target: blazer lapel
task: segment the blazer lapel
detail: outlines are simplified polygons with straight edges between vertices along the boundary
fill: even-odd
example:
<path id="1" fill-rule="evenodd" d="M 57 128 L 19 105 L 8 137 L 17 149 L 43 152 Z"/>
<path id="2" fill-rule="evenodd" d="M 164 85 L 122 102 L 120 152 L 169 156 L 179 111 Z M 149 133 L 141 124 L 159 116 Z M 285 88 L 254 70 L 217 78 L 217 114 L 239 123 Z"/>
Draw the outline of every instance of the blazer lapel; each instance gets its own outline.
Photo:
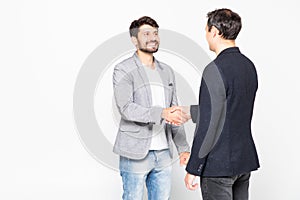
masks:
<path id="1" fill-rule="evenodd" d="M 148 106 L 151 106 L 152 104 L 152 95 L 150 86 L 149 82 L 148 77 L 144 69 L 144 67 L 141 62 L 136 53 L 134 55 L 134 61 L 137 66 L 138 70 L 138 72 L 143 83 L 143 84 L 138 87 L 140 87 L 144 86 L 146 90 L 146 93 L 148 94 L 145 94 L 147 97 Z"/>
<path id="2" fill-rule="evenodd" d="M 165 96 L 165 105 L 166 107 L 170 107 L 170 103 L 171 99 L 170 99 L 172 92 L 173 87 L 170 87 L 169 84 L 169 80 L 170 74 L 166 71 L 168 70 L 163 69 L 159 62 L 156 60 L 155 59 L 155 64 L 159 73 L 163 84 Z"/>

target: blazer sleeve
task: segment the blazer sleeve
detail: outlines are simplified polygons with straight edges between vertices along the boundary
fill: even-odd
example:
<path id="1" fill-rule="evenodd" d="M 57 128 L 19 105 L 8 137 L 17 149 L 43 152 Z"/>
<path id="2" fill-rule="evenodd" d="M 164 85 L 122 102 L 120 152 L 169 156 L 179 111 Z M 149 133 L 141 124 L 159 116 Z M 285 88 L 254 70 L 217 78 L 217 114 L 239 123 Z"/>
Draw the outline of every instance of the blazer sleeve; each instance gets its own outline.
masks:
<path id="1" fill-rule="evenodd" d="M 198 113 L 200 113 L 198 117 L 196 126 L 195 135 L 193 142 L 191 154 L 186 170 L 188 173 L 196 175 L 201 176 L 205 167 L 206 161 L 208 156 L 210 152 L 218 141 L 220 137 L 224 125 L 226 114 L 226 92 L 224 83 L 221 75 L 217 66 L 213 63 L 206 67 L 203 73 L 203 75 L 200 88 L 199 97 Z"/>
<path id="2" fill-rule="evenodd" d="M 133 78 L 130 73 L 125 71 L 123 66 L 120 64 L 114 68 L 113 77 L 113 85 L 115 101 L 121 115 L 123 119 L 135 122 L 146 123 L 161 124 L 162 122 L 161 114 L 163 109 L 164 108 L 156 106 L 150 107 L 145 107 L 138 104 L 134 102 L 133 97 L 134 92 L 133 89 Z"/>
<path id="3" fill-rule="evenodd" d="M 178 154 L 182 153 L 183 152 L 190 152 L 190 147 L 188 143 L 186 137 L 186 135 L 183 124 L 182 126 L 168 125 L 171 126 L 172 135 L 173 141 L 177 149 Z M 174 85 L 172 95 L 171 105 L 169 106 L 174 106 L 178 105 L 177 95 L 176 90 L 176 84 L 174 72 L 171 70 L 172 77 Z"/>
<path id="4" fill-rule="evenodd" d="M 191 118 L 193 123 L 196 123 L 197 122 L 198 114 L 198 105 L 191 105 L 190 108 L 190 112 Z"/>

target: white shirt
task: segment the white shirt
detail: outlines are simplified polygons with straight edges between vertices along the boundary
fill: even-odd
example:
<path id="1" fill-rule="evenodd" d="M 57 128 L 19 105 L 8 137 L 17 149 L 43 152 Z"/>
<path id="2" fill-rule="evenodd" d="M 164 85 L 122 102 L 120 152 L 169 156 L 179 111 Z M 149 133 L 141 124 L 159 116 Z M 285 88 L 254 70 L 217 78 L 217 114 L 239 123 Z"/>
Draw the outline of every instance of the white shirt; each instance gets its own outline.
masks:
<path id="1" fill-rule="evenodd" d="M 152 97 L 152 106 L 159 106 L 165 108 L 165 97 L 164 88 L 160 75 L 155 67 L 155 70 L 145 66 L 144 68 L 148 78 L 150 85 Z M 149 150 L 159 150 L 166 149 L 168 148 L 168 144 L 165 132 L 163 125 L 159 125 L 155 124 L 153 126 L 152 134 L 152 138 L 150 148 Z"/>

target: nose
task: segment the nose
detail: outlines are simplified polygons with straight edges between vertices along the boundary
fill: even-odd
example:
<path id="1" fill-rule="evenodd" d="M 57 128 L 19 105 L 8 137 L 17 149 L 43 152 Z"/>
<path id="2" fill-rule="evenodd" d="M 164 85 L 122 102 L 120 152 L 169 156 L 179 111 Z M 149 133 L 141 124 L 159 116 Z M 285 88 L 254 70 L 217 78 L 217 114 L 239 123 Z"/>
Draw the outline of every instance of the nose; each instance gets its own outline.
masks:
<path id="1" fill-rule="evenodd" d="M 149 35 L 149 36 L 148 40 L 153 41 L 159 41 L 159 36 L 156 34 L 153 34 Z"/>

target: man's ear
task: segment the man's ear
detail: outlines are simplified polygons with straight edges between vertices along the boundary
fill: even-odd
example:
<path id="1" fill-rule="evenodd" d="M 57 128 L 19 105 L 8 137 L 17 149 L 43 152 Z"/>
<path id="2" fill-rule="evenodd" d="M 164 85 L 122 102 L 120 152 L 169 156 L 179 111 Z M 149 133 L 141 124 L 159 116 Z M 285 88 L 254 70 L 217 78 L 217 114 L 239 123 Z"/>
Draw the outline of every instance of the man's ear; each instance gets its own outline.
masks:
<path id="1" fill-rule="evenodd" d="M 133 36 L 132 35 L 131 40 L 134 45 L 135 46 L 139 45 L 138 44 L 137 38 Z"/>
<path id="2" fill-rule="evenodd" d="M 211 30 L 213 38 L 214 37 L 215 37 L 219 34 L 219 30 L 214 26 L 212 26 Z"/>
<path id="3" fill-rule="evenodd" d="M 220 31 L 214 26 L 213 25 L 211 31 L 213 31 L 212 34 L 213 32 L 213 37 L 220 36 L 222 35 L 219 35 Z"/>

